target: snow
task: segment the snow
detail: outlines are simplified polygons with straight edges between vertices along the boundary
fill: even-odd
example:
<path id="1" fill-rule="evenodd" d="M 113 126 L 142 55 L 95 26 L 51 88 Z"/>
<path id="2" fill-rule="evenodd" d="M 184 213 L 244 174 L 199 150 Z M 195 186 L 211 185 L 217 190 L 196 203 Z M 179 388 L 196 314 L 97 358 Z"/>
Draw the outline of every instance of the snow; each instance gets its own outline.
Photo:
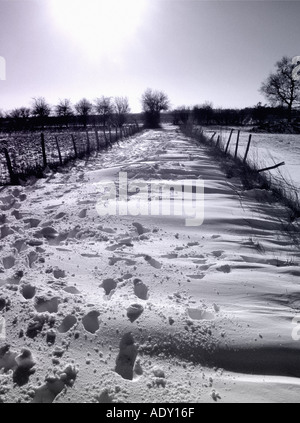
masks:
<path id="1" fill-rule="evenodd" d="M 175 127 L 167 126 L 162 130 L 147 131 L 85 161 L 78 161 L 59 173 L 48 173 L 45 179 L 33 180 L 26 187 L 6 187 L 0 194 L 1 221 L 0 314 L 6 321 L 6 340 L 0 340 L 0 402 L 162 402 L 230 402 L 299 402 L 300 345 L 292 336 L 299 307 L 299 251 L 282 231 L 281 220 L 288 214 L 278 203 L 269 203 L 266 193 L 245 194 L 238 180 L 228 180 L 206 149 L 180 133 Z M 185 226 L 185 216 L 98 216 L 97 206 L 107 183 L 118 180 L 120 170 L 128 173 L 129 180 L 164 181 L 203 180 L 205 188 L 205 218 L 202 226 L 192 227 Z M 147 196 L 140 195 L 140 202 L 148 202 Z"/>
<path id="2" fill-rule="evenodd" d="M 300 189 L 300 170 L 299 166 L 300 150 L 300 135 L 289 134 L 252 133 L 252 138 L 250 152 L 248 158 L 258 164 L 260 168 L 263 168 L 285 161 L 285 166 L 272 171 L 272 175 L 282 181 L 281 173 L 289 182 L 293 181 L 296 186 Z M 240 139 L 239 156 L 244 157 L 250 133 L 249 130 L 241 128 L 235 128 L 230 147 L 231 154 L 234 154 L 235 150 L 237 135 L 237 130 L 241 129 Z M 223 144 L 226 145 L 230 134 L 230 130 L 226 128 L 218 128 L 218 131 L 221 135 Z M 205 127 L 205 133 L 210 136 L 216 131 Z"/>

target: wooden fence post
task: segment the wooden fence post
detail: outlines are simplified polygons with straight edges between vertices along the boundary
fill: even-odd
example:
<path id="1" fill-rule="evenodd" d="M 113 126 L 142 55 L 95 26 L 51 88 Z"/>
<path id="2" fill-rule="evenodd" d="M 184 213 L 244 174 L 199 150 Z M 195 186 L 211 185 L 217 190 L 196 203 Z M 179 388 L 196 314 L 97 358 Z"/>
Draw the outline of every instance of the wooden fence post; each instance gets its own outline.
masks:
<path id="1" fill-rule="evenodd" d="M 63 163 L 61 153 L 61 151 L 59 145 L 58 138 L 59 137 L 55 136 L 56 145 L 57 147 L 58 153 L 60 164 L 61 166 Z"/>
<path id="2" fill-rule="evenodd" d="M 111 126 L 109 126 L 109 141 L 111 145 L 112 143 L 112 139 Z"/>
<path id="3" fill-rule="evenodd" d="M 96 141 L 97 145 L 97 151 L 99 151 L 100 147 L 99 136 L 97 128 L 95 128 Z"/>
<path id="4" fill-rule="evenodd" d="M 210 140 L 212 142 L 216 134 L 216 133 L 215 131 Z"/>
<path id="5" fill-rule="evenodd" d="M 77 146 L 76 145 L 75 138 L 73 134 L 71 134 L 72 141 L 75 155 L 75 158 L 78 158 Z"/>
<path id="6" fill-rule="evenodd" d="M 6 159 L 7 165 L 10 178 L 10 181 L 12 185 L 16 185 L 20 183 L 19 182 L 18 178 L 14 173 L 12 166 L 10 157 L 7 148 L 5 148 L 3 149 Z"/>
<path id="7" fill-rule="evenodd" d="M 89 136 L 88 131 L 86 131 L 87 141 L 86 150 L 86 154 L 88 154 L 89 156 L 90 152 L 90 140 Z"/>
<path id="8" fill-rule="evenodd" d="M 243 162 L 244 163 L 246 162 L 250 148 L 252 138 L 252 134 L 250 134 L 249 137 L 248 143 L 246 151 Z"/>
<path id="9" fill-rule="evenodd" d="M 218 148 L 220 143 L 220 135 L 218 135 L 216 146 L 216 148 Z"/>
<path id="10" fill-rule="evenodd" d="M 238 130 L 237 139 L 236 145 L 235 154 L 234 158 L 236 159 L 238 154 L 239 142 L 240 134 L 240 130 Z"/>
<path id="11" fill-rule="evenodd" d="M 106 148 L 108 148 L 108 140 L 106 135 L 105 126 L 103 126 L 104 139 L 105 139 Z"/>
<path id="12" fill-rule="evenodd" d="M 234 132 L 234 129 L 231 129 L 230 135 L 226 146 L 225 153 L 226 154 L 227 154 L 230 144 L 233 132 Z"/>
<path id="13" fill-rule="evenodd" d="M 45 140 L 44 133 L 41 133 L 41 143 L 43 159 L 43 167 L 46 168 L 47 166 L 47 159 L 45 145 Z"/>

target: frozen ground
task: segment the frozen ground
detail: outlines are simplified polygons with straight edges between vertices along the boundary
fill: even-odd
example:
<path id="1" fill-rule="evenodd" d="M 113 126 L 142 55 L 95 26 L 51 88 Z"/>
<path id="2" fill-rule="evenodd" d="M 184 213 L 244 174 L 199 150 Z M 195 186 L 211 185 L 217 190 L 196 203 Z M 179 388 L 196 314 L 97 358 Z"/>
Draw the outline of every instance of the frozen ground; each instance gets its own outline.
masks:
<path id="1" fill-rule="evenodd" d="M 261 402 L 266 401 L 299 402 L 300 386 L 300 342 L 292 339 L 293 321 L 300 307 L 299 269 L 299 253 L 282 233 L 279 218 L 284 218 L 286 213 L 277 203 L 269 204 L 268 192 L 243 192 L 238 180 L 228 180 L 206 151 L 171 126 L 162 131 L 148 131 L 86 162 L 80 160 L 67 172 L 52 174 L 25 187 L 7 187 L 0 192 L 1 224 L 0 315 L 6 319 L 6 339 L 0 340 L 0 402 Z M 119 170 L 128 172 L 130 181 L 141 180 L 175 181 L 189 179 L 203 179 L 205 183 L 205 221 L 201 227 L 186 227 L 184 219 L 172 216 L 141 217 L 123 216 L 100 217 L 95 208 L 108 182 L 117 181 Z M 129 203 L 137 196 L 131 195 Z"/>
<path id="2" fill-rule="evenodd" d="M 253 133 L 252 138 L 252 144 L 249 156 L 249 159 L 253 160 L 261 165 L 262 168 L 285 161 L 286 165 L 278 170 L 273 170 L 272 175 L 280 180 L 282 179 L 281 174 L 282 173 L 288 181 L 293 181 L 300 191 L 300 135 L 290 134 L 275 134 Z M 240 155 L 243 157 L 245 153 L 249 135 L 249 132 L 242 130 L 240 140 Z M 224 145 L 226 145 L 230 132 L 228 129 L 221 129 Z M 232 140 L 230 150 L 234 155 L 237 135 L 237 130 L 235 130 Z M 206 127 L 206 132 L 209 136 L 215 131 Z"/>

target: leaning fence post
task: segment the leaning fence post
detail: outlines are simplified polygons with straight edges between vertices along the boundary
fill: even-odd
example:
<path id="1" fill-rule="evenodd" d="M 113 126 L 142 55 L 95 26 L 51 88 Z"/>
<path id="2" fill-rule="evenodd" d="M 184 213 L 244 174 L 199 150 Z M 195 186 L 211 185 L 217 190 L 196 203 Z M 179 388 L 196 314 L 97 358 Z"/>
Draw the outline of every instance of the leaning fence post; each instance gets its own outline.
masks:
<path id="1" fill-rule="evenodd" d="M 77 148 L 74 135 L 72 133 L 71 136 L 72 140 L 75 156 L 76 159 L 78 157 Z"/>
<path id="2" fill-rule="evenodd" d="M 59 145 L 58 138 L 59 137 L 55 136 L 55 139 L 58 152 L 59 159 L 61 166 L 63 163 L 61 153 Z"/>
<path id="3" fill-rule="evenodd" d="M 220 135 L 218 135 L 216 146 L 216 148 L 218 148 L 220 143 Z"/>
<path id="4" fill-rule="evenodd" d="M 230 144 L 233 132 L 234 132 L 234 129 L 231 129 L 230 135 L 226 146 L 225 153 L 226 154 L 227 154 Z"/>
<path id="5" fill-rule="evenodd" d="M 239 145 L 240 131 L 241 130 L 238 130 L 237 139 L 235 153 L 235 159 L 237 158 Z"/>
<path id="6" fill-rule="evenodd" d="M 210 140 L 212 142 L 216 134 L 216 133 L 215 131 Z"/>
<path id="7" fill-rule="evenodd" d="M 252 134 L 250 134 L 249 137 L 248 143 L 246 151 L 243 162 L 245 163 L 247 159 L 250 148 L 252 138 Z"/>
<path id="8" fill-rule="evenodd" d="M 43 167 L 46 168 L 47 166 L 47 159 L 45 145 L 45 140 L 44 133 L 41 133 L 41 143 L 43 159 Z"/>
<path id="9" fill-rule="evenodd" d="M 11 184 L 13 185 L 17 185 L 19 182 L 17 175 L 15 175 L 13 170 L 10 158 L 9 153 L 7 149 L 8 148 L 4 148 L 3 150 L 5 155 L 7 164 L 8 170 L 10 176 Z"/>

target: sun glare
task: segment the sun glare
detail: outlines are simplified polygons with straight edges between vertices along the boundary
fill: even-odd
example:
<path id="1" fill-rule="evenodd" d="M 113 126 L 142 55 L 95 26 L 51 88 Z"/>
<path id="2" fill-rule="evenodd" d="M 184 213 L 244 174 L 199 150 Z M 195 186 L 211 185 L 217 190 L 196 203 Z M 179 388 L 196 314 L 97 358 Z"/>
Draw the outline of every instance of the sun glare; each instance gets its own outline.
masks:
<path id="1" fill-rule="evenodd" d="M 121 48 L 134 37 L 138 27 L 142 21 L 146 7 L 147 0 L 50 0 L 49 2 L 52 19 L 65 34 L 72 39 L 74 43 L 88 54 L 96 58 L 104 54 L 114 53 L 114 51 Z"/>

